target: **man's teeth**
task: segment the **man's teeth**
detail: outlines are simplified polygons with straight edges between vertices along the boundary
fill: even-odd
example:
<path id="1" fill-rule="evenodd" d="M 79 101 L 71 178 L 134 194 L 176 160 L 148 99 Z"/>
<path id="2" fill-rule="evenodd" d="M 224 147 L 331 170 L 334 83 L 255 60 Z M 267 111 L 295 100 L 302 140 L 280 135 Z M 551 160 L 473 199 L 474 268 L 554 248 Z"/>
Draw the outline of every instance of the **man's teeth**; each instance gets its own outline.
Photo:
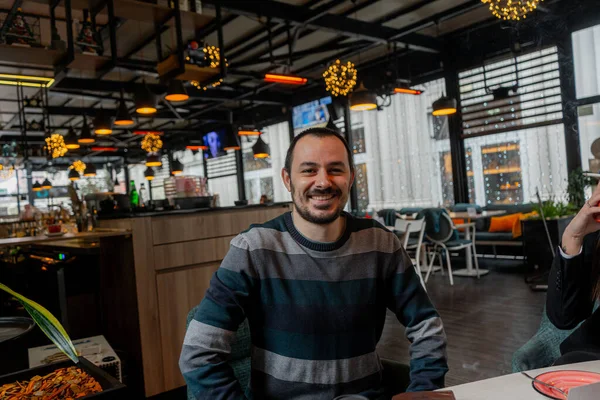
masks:
<path id="1" fill-rule="evenodd" d="M 333 195 L 329 195 L 325 196 L 312 196 L 313 199 L 321 201 L 329 200 L 329 199 L 333 198 Z"/>

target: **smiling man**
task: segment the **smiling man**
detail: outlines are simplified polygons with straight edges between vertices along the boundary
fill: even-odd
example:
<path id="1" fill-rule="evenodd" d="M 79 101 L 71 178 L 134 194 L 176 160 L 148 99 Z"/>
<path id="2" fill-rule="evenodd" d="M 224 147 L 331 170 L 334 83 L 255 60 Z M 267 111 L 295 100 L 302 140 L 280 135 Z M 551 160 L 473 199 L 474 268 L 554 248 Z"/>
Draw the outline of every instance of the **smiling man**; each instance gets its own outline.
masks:
<path id="1" fill-rule="evenodd" d="M 448 369 L 446 359 L 446 338 L 441 321 L 422 286 L 409 258 L 395 235 L 374 221 L 355 218 L 343 211 L 354 179 L 352 154 L 346 141 L 336 132 L 323 128 L 315 128 L 302 132 L 291 143 L 282 172 L 283 182 L 292 195 L 293 211 L 261 225 L 255 225 L 232 240 L 230 250 L 212 279 L 210 286 L 187 331 L 180 360 L 180 367 L 189 387 L 198 399 L 242 399 L 245 395 L 259 399 L 330 399 L 343 394 L 361 394 L 371 399 L 384 399 L 387 395 L 382 382 L 382 367 L 376 348 L 385 321 L 386 309 L 392 310 L 404 326 L 410 343 L 410 391 L 432 390 L 443 387 L 445 374 Z M 252 368 L 249 388 L 241 388 L 227 362 L 238 326 L 248 318 L 252 341 Z"/>

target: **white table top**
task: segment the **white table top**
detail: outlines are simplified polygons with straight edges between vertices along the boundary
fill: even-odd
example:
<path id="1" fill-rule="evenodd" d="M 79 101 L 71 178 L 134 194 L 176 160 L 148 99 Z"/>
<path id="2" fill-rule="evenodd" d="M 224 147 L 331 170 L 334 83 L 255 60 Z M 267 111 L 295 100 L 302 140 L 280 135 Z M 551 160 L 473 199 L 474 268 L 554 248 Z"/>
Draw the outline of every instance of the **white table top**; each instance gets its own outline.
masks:
<path id="1" fill-rule="evenodd" d="M 450 218 L 468 219 L 473 220 L 489 218 L 493 216 L 497 216 L 501 215 L 506 214 L 507 210 L 492 210 L 490 211 L 483 211 L 474 215 L 470 216 L 467 212 L 449 212 Z"/>
<path id="2" fill-rule="evenodd" d="M 533 389 L 531 381 L 520 373 L 516 374 L 511 374 L 489 379 L 451 387 L 441 390 L 453 390 L 456 400 L 504 400 L 508 399 L 513 400 L 524 400 L 549 399 Z M 559 370 L 577 370 L 595 372 L 600 373 L 600 361 L 592 361 L 588 362 L 551 367 L 536 370 L 528 371 L 528 374 L 534 377 L 544 372 Z"/>

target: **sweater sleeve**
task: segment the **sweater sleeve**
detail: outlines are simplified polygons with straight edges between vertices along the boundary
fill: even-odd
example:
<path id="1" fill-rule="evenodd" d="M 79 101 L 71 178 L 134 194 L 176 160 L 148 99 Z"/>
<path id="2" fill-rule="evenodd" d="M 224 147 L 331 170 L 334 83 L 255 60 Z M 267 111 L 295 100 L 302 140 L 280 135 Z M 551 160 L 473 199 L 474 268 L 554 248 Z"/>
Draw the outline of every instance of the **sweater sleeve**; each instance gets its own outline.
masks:
<path id="1" fill-rule="evenodd" d="M 236 338 L 236 331 L 245 318 L 245 311 L 254 287 L 256 276 L 251 264 L 249 246 L 241 234 L 231 241 L 230 249 L 219 268 L 212 278 L 208 289 L 187 329 L 179 362 L 179 366 L 189 388 L 197 399 L 223 400 L 244 398 L 244 393 L 228 362 L 231 352 L 231 346 Z"/>
<path id="2" fill-rule="evenodd" d="M 551 322 L 559 329 L 571 329 L 590 316 L 593 310 L 594 302 L 592 298 L 593 285 L 597 282 L 592 276 L 592 265 L 595 248 L 598 238 L 598 234 L 590 234 L 585 237 L 581 253 L 571 258 L 566 258 L 562 256 L 560 249 L 557 250 L 549 275 L 546 309 L 547 315 Z"/>
<path id="3" fill-rule="evenodd" d="M 441 319 L 425 291 L 408 255 L 402 247 L 396 253 L 394 264 L 391 269 L 391 277 L 389 278 L 387 307 L 395 313 L 398 319 L 406 328 L 406 335 L 411 344 L 409 349 L 410 355 L 410 384 L 407 391 L 412 392 L 438 389 L 444 387 L 444 377 L 448 370 L 446 348 L 447 340 Z"/>

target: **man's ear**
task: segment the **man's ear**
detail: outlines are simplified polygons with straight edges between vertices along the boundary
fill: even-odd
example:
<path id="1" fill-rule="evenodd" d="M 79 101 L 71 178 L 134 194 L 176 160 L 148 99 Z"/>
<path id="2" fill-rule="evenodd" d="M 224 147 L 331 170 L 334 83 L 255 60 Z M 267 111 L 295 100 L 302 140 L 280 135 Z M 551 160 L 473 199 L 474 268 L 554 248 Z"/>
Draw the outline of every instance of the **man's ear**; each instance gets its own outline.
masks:
<path id="1" fill-rule="evenodd" d="M 282 180 L 288 192 L 291 192 L 291 178 L 289 172 L 284 168 L 282 168 L 281 174 Z"/>
<path id="2" fill-rule="evenodd" d="M 351 172 L 351 175 L 349 187 L 350 189 L 353 186 L 355 178 L 355 172 L 353 172 L 355 171 Z"/>

